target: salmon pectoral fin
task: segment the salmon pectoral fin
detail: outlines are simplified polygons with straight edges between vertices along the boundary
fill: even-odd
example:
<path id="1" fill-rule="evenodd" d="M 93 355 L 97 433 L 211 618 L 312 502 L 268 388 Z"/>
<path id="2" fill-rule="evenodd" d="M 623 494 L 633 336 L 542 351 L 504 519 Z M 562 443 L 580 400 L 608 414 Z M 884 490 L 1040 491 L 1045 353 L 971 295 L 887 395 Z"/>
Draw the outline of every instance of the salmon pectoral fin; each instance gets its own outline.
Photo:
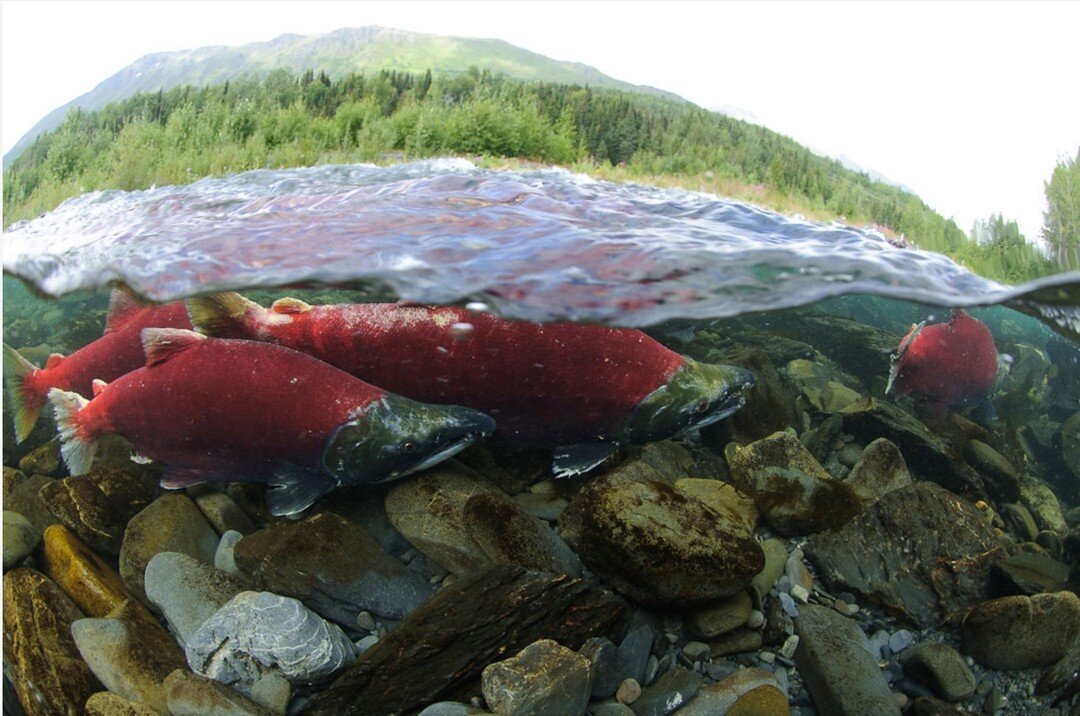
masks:
<path id="1" fill-rule="evenodd" d="M 227 470 L 221 470 L 171 465 L 166 467 L 159 483 L 162 488 L 170 490 L 177 490 L 208 482 L 227 482 L 237 480 L 237 475 Z M 139 458 L 146 459 L 141 454 Z"/>
<path id="2" fill-rule="evenodd" d="M 324 495 L 338 486 L 338 482 L 332 477 L 321 470 L 306 468 L 283 462 L 275 466 L 269 480 L 266 495 L 267 504 L 270 514 L 277 516 L 289 516 L 298 515 L 313 504 Z"/>
<path id="3" fill-rule="evenodd" d="M 607 462 L 614 457 L 617 445 L 613 442 L 598 442 L 583 443 L 561 446 L 555 449 L 553 455 L 553 472 L 556 477 L 561 478 L 573 477 L 585 474 Z"/>

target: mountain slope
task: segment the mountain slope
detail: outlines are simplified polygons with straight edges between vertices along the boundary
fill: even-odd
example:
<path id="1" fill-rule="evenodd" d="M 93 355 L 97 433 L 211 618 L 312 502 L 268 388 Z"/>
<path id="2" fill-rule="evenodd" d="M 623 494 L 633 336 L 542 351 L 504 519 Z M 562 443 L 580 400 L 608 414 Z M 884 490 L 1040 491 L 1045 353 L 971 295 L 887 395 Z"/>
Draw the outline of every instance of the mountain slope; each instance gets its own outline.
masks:
<path id="1" fill-rule="evenodd" d="M 47 114 L 2 158 L 5 168 L 38 136 L 59 126 L 71 108 L 98 109 L 113 101 L 139 93 L 188 84 L 196 86 L 222 83 L 231 78 L 247 75 L 260 76 L 280 67 L 297 73 L 309 69 L 325 71 L 332 79 L 351 73 L 389 69 L 450 75 L 464 73 L 471 65 L 516 79 L 585 85 L 651 94 L 681 101 L 676 95 L 653 88 L 621 82 L 585 64 L 555 60 L 499 40 L 437 36 L 371 26 L 341 29 L 318 35 L 284 34 L 272 40 L 233 47 L 216 46 L 146 55 L 99 84 L 96 88 Z"/>

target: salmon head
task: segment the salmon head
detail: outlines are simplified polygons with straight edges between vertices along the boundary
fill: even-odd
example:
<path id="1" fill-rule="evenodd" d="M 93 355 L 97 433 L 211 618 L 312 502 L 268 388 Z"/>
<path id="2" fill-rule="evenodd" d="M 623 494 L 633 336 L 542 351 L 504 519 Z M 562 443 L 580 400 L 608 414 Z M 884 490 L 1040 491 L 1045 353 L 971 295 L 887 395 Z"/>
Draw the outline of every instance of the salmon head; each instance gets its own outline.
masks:
<path id="1" fill-rule="evenodd" d="M 886 396 L 894 394 L 898 397 L 906 394 L 911 391 L 904 368 L 911 362 L 915 354 L 907 356 L 908 350 L 918 339 L 927 321 L 923 321 L 912 326 L 901 340 L 897 348 L 890 356 L 890 371 L 885 392 Z"/>
<path id="2" fill-rule="evenodd" d="M 386 395 L 368 404 L 352 419 L 338 427 L 328 440 L 321 459 L 323 468 L 342 484 L 373 484 L 391 481 L 432 466 L 460 452 L 478 439 L 489 436 L 495 429 L 495 421 L 484 413 L 460 406 L 426 404 L 391 394 Z"/>
<path id="3" fill-rule="evenodd" d="M 686 357 L 685 362 L 664 385 L 653 391 L 634 409 L 625 426 L 625 440 L 638 444 L 669 438 L 691 430 L 704 427 L 730 416 L 745 405 L 747 392 L 755 383 L 754 374 L 749 370 L 736 366 L 701 363 Z"/>

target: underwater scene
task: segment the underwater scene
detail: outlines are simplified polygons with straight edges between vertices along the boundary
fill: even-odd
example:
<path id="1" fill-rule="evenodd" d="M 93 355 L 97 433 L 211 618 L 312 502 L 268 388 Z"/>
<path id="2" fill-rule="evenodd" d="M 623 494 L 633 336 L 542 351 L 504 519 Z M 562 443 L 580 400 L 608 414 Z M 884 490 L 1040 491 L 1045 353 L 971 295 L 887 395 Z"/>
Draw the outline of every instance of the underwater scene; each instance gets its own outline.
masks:
<path id="1" fill-rule="evenodd" d="M 1010 288 L 872 230 L 814 223 L 701 193 L 603 182 L 561 170 L 495 171 L 454 158 L 389 166 L 347 165 L 249 172 L 142 191 L 89 193 L 5 232 L 3 240 L 4 713 L 53 714 L 681 714 L 1080 714 L 1080 282 L 1074 273 Z"/>

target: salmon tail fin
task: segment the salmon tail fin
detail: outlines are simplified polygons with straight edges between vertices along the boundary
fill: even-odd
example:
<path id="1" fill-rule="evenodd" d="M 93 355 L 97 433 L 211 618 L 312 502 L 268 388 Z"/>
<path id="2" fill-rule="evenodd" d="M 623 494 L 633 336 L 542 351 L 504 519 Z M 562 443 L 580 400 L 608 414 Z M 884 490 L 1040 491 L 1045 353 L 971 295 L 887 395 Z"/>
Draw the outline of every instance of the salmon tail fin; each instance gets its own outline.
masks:
<path id="1" fill-rule="evenodd" d="M 35 425 L 45 401 L 44 395 L 28 394 L 25 380 L 39 370 L 15 350 L 5 343 L 3 347 L 3 372 L 13 410 L 16 441 L 20 443 L 28 437 Z"/>
<path id="2" fill-rule="evenodd" d="M 61 445 L 61 455 L 72 476 L 84 474 L 90 470 L 96 453 L 96 438 L 88 435 L 86 430 L 81 427 L 79 412 L 90 402 L 75 392 L 52 388 L 49 393 L 49 401 L 53 404 Z"/>
<path id="3" fill-rule="evenodd" d="M 243 329 L 244 318 L 251 309 L 258 311 L 265 310 L 258 304 L 234 292 L 224 292 L 191 298 L 186 301 L 189 317 L 195 331 L 210 337 L 242 337 L 246 333 Z"/>

